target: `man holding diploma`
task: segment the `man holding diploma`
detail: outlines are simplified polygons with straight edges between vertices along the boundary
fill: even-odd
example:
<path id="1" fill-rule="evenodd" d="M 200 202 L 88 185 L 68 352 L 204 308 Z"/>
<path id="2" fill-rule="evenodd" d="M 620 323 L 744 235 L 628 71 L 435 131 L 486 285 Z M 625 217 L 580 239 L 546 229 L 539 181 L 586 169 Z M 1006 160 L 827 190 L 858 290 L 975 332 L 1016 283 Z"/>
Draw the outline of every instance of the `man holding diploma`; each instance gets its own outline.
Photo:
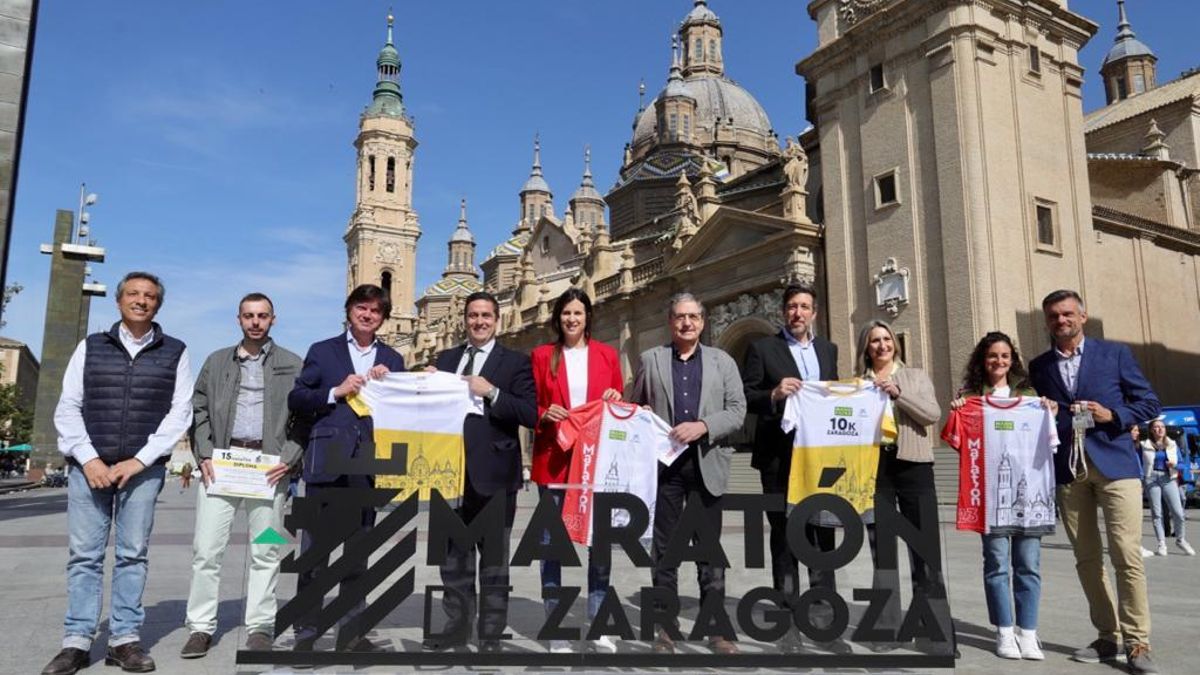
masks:
<path id="1" fill-rule="evenodd" d="M 218 350 L 207 358 L 197 378 L 193 399 L 192 447 L 201 472 L 193 547 L 193 571 L 185 622 L 191 634 L 180 654 L 184 658 L 205 657 L 216 631 L 220 566 L 238 507 L 244 507 L 248 517 L 250 557 L 245 615 L 248 650 L 271 650 L 276 607 L 275 593 L 279 562 L 279 545 L 253 541 L 269 527 L 281 532 L 289 471 L 300 459 L 303 450 L 297 441 L 289 437 L 289 413 L 287 397 L 303 364 L 299 356 L 274 343 L 269 336 L 275 320 L 272 301 L 262 293 L 250 293 L 241 300 L 237 317 L 243 336 L 237 345 Z"/>

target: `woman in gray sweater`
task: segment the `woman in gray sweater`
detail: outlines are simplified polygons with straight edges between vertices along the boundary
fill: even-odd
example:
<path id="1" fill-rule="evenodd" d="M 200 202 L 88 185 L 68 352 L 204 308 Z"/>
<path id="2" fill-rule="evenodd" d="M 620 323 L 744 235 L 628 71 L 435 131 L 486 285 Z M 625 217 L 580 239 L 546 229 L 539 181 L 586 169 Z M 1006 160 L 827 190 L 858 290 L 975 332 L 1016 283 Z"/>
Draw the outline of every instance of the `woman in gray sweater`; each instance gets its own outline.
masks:
<path id="1" fill-rule="evenodd" d="M 898 356 L 896 335 L 886 322 L 873 319 L 860 330 L 858 345 L 859 370 L 864 379 L 871 380 L 893 400 L 897 429 L 895 442 L 881 445 L 876 483 L 877 505 L 885 503 L 896 508 L 902 516 L 916 527 L 931 534 L 938 562 L 941 558 L 937 503 L 934 483 L 932 439 L 929 427 L 939 420 L 941 412 L 932 382 L 923 370 L 904 365 Z M 875 567 L 874 586 L 893 590 L 893 597 L 885 608 L 880 627 L 896 628 L 900 625 L 899 574 L 897 569 L 880 569 L 878 565 L 875 527 L 872 523 L 867 529 Z M 909 546 L 913 593 L 923 593 L 933 606 L 944 605 L 946 594 L 941 574 L 930 568 L 923 557 Z M 953 640 L 948 614 L 943 627 L 948 642 Z M 879 651 L 894 647 L 895 643 L 878 643 L 872 647 Z"/>

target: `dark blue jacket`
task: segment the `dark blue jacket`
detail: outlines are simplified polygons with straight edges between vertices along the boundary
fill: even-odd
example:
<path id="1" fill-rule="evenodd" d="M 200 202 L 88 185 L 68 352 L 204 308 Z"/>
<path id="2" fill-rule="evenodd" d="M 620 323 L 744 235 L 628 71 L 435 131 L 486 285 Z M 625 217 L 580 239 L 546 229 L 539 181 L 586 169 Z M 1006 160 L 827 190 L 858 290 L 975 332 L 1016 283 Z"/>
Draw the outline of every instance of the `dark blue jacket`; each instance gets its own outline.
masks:
<path id="1" fill-rule="evenodd" d="M 1076 392 L 1073 398 L 1060 374 L 1057 357 L 1053 348 L 1034 359 L 1030 365 L 1030 378 L 1038 394 L 1058 402 L 1057 427 L 1061 445 L 1055 456 L 1056 481 L 1061 485 L 1072 481 L 1069 464 L 1070 446 L 1072 439 L 1072 416 L 1068 408 L 1073 401 L 1094 401 L 1113 411 L 1114 418 L 1110 423 L 1099 424 L 1085 433 L 1085 452 L 1097 469 L 1108 479 L 1141 479 L 1140 453 L 1135 450 L 1129 431 L 1130 426 L 1158 417 L 1161 410 L 1160 401 L 1141 371 L 1129 346 L 1087 336 L 1083 347 Z"/>
<path id="2" fill-rule="evenodd" d="M 342 383 L 354 370 L 349 351 L 346 334 L 342 333 L 336 337 L 314 343 L 305 357 L 302 369 L 288 398 L 289 409 L 295 413 L 310 417 L 312 425 L 303 460 L 303 478 L 308 483 L 323 483 L 335 481 L 339 476 L 327 467 L 332 456 L 355 457 L 364 442 L 373 447 L 373 427 L 370 417 L 359 418 L 344 399 L 338 399 L 332 406 L 328 402 L 329 391 Z M 375 365 L 384 364 L 390 371 L 399 372 L 405 369 L 403 358 L 391 347 L 379 342 L 376 348 Z"/>
<path id="3" fill-rule="evenodd" d="M 185 348 L 184 343 L 164 334 L 159 324 L 153 324 L 154 340 L 132 359 L 119 338 L 119 322 L 113 324 L 109 331 L 90 335 L 86 339 L 86 355 L 84 360 L 82 415 L 88 436 L 100 459 L 108 466 L 133 457 L 146 445 L 147 438 L 155 432 L 170 410 L 174 393 L 178 364 Z M 157 463 L 165 464 L 170 456 L 165 454 Z"/>
<path id="4" fill-rule="evenodd" d="M 501 393 L 495 406 L 485 400 L 484 415 L 469 415 L 464 422 L 464 441 L 467 469 L 467 479 L 474 490 L 485 497 L 498 493 L 516 491 L 521 485 L 521 449 L 519 437 L 519 426 L 533 428 L 536 422 L 537 399 L 530 358 L 525 354 L 507 349 L 497 342 L 480 370 L 480 375 L 499 389 Z M 456 372 L 465 349 L 463 345 L 438 354 L 436 361 L 437 370 Z"/>

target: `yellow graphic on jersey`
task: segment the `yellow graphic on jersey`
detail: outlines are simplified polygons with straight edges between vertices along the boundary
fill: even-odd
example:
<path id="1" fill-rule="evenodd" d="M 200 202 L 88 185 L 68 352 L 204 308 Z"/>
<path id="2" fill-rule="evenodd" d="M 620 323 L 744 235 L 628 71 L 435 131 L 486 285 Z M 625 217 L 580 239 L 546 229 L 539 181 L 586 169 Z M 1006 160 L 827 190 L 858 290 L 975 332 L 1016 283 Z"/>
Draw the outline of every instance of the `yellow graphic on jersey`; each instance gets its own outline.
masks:
<path id="1" fill-rule="evenodd" d="M 402 501 L 419 489 L 419 500 L 426 501 L 430 499 L 430 490 L 436 488 L 446 500 L 461 498 L 464 486 L 463 456 L 463 442 L 461 433 L 451 434 L 377 429 L 374 434 L 376 447 L 374 456 L 378 459 L 392 459 L 394 446 L 404 445 L 407 458 L 406 475 L 376 475 L 375 485 L 379 488 L 398 488 L 403 491 L 393 501 Z"/>
<path id="2" fill-rule="evenodd" d="M 788 487 L 787 501 L 794 505 L 803 499 L 814 494 L 834 494 L 847 500 L 860 514 L 874 508 L 875 483 L 879 458 L 878 445 L 848 445 L 804 448 L 793 447 Z M 822 472 L 827 468 L 842 468 L 846 472 L 829 488 L 818 487 Z"/>

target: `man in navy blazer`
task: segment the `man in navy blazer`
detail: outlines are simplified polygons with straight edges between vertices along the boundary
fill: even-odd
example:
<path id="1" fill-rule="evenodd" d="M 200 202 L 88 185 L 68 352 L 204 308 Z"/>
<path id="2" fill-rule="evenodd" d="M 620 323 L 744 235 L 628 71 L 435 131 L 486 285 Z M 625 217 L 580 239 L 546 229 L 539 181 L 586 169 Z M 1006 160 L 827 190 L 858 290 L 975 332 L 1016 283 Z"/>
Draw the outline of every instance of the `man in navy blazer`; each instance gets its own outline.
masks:
<path id="1" fill-rule="evenodd" d="M 1098 632 L 1098 639 L 1075 652 L 1072 658 L 1083 662 L 1114 661 L 1118 657 L 1122 641 L 1130 670 L 1135 673 L 1157 672 L 1150 658 L 1149 640 L 1150 618 L 1144 568 L 1141 552 L 1142 508 L 1141 463 L 1128 431 L 1131 426 L 1159 416 L 1161 405 L 1128 346 L 1083 335 L 1087 314 L 1082 298 L 1073 290 L 1060 290 L 1047 295 L 1042 304 L 1046 325 L 1052 337 L 1052 348 L 1030 362 L 1030 376 L 1038 394 L 1058 402 L 1057 428 L 1062 443 L 1055 457 L 1058 506 L 1063 526 L 1074 549 L 1077 573 L 1089 605 L 1091 620 Z M 1114 602 L 1103 560 L 1103 547 L 1096 508 L 1103 510 L 1110 554 L 1116 574 L 1118 604 Z M 1073 427 L 1074 416 L 1090 414 L 1094 424 L 1078 440 Z"/>
<path id="2" fill-rule="evenodd" d="M 479 595 L 479 644 L 481 651 L 498 651 L 506 622 L 509 584 L 508 543 L 515 513 L 517 491 L 522 484 L 522 455 L 518 433 L 521 426 L 532 428 L 536 422 L 536 393 L 530 358 L 525 354 L 507 349 L 495 340 L 499 310 L 498 301 L 489 293 L 480 291 L 466 297 L 464 315 L 468 343 L 439 353 L 435 369 L 461 375 L 468 381 L 471 394 L 480 404 L 480 414 L 469 414 L 464 423 L 464 443 L 466 459 L 466 478 L 463 498 L 456 512 L 468 526 L 493 497 L 505 499 L 504 563 L 498 566 L 479 566 L 479 545 L 466 550 L 450 540 L 446 561 L 440 568 L 442 583 L 451 590 L 445 594 L 443 604 L 451 626 L 463 621 L 470 622 L 474 613 L 477 595 L 475 581 L 477 566 L 481 591 Z M 444 649 L 462 644 L 461 639 L 431 638 L 423 642 L 426 649 Z M 464 607 L 459 598 L 467 598 Z"/>
<path id="3" fill-rule="evenodd" d="M 366 448 L 373 448 L 373 426 L 370 417 L 358 417 L 346 401 L 346 397 L 359 391 L 369 378 L 377 379 L 392 371 L 404 371 L 404 359 L 394 350 L 376 339 L 376 334 L 391 310 L 391 302 L 387 292 L 375 285 L 363 284 L 354 289 L 345 301 L 346 320 L 349 327 L 345 333 L 313 344 L 306 355 L 302 369 L 288 398 L 289 409 L 313 422 L 303 458 L 305 497 L 318 498 L 324 489 L 373 486 L 373 477 L 366 475 L 344 475 L 337 471 L 337 460 L 350 460 Z M 315 614 L 297 622 L 295 651 L 309 651 L 318 637 Z M 373 651 L 379 648 L 365 638 L 350 641 L 347 650 Z M 325 566 L 321 565 L 298 577 L 299 594 Z M 343 580 L 342 589 L 348 589 L 367 568 L 364 559 L 361 566 Z M 369 530 L 375 523 L 374 509 L 363 509 L 361 531 Z M 302 539 L 302 551 L 311 547 L 314 539 L 306 529 Z M 341 619 L 343 625 L 363 609 L 361 604 Z"/>

